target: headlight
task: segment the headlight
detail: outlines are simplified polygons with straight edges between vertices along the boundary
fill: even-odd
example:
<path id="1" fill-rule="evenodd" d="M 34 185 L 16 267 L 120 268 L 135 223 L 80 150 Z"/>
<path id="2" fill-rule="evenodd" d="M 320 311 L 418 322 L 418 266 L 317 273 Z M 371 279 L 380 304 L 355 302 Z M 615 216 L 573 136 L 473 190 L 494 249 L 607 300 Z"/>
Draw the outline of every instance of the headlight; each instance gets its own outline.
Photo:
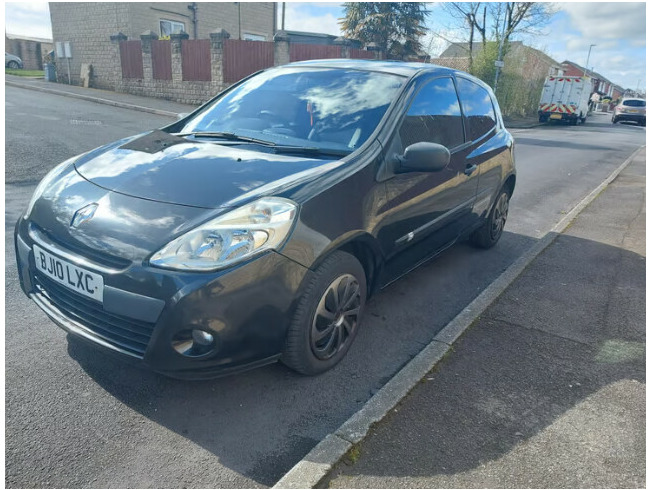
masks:
<path id="1" fill-rule="evenodd" d="M 284 241 L 289 233 L 296 215 L 297 205 L 292 201 L 281 198 L 263 198 L 222 215 L 192 230 L 170 242 L 151 257 L 150 264 L 161 268 L 192 271 L 211 271 L 227 267 L 258 254 L 266 250 L 278 248 Z"/>
<path id="2" fill-rule="evenodd" d="M 40 182 L 37 186 L 32 196 L 24 215 L 24 219 L 27 219 L 30 215 L 36 202 L 41 196 L 45 190 L 56 178 L 60 176 L 67 167 L 82 155 L 78 155 L 67 160 L 54 167 Z"/>

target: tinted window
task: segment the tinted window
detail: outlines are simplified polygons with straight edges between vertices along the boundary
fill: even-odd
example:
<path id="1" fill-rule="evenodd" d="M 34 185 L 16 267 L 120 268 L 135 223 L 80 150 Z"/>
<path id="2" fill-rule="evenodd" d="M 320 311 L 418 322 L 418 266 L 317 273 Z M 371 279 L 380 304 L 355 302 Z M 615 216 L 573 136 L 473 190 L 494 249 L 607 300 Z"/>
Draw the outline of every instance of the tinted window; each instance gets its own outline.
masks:
<path id="1" fill-rule="evenodd" d="M 450 148 L 454 148 L 464 142 L 462 119 L 459 103 L 455 88 L 451 78 L 443 78 L 434 80 L 428 83 L 418 92 L 409 109 L 400 129 L 400 135 L 404 149 L 411 144 L 423 141 L 437 143 Z"/>
<path id="2" fill-rule="evenodd" d="M 457 79 L 459 95 L 465 115 L 468 119 L 468 138 L 471 140 L 477 140 L 496 126 L 496 116 L 490 95 L 487 90 L 475 83 L 466 79 L 459 78 Z"/>
<path id="3" fill-rule="evenodd" d="M 392 101 L 397 95 L 405 79 L 395 75 L 354 70 L 313 68 L 279 68 L 263 72 L 247 80 L 214 102 L 202 112 L 187 122 L 181 132 L 230 132 L 280 144 L 351 150 L 360 147 L 374 131 Z"/>
<path id="4" fill-rule="evenodd" d="M 627 100 L 623 101 L 622 105 L 626 106 L 635 107 L 645 107 L 645 101 L 643 100 Z"/>

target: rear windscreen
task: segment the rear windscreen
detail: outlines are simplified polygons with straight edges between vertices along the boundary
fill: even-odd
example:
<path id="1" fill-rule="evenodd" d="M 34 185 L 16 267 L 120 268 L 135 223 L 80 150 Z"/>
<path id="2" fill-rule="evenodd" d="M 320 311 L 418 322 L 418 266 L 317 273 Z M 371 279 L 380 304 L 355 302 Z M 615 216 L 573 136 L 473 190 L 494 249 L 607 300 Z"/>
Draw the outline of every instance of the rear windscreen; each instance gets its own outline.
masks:
<path id="1" fill-rule="evenodd" d="M 646 105 L 645 100 L 625 100 L 627 101 L 623 101 L 622 105 L 632 107 L 645 107 Z"/>

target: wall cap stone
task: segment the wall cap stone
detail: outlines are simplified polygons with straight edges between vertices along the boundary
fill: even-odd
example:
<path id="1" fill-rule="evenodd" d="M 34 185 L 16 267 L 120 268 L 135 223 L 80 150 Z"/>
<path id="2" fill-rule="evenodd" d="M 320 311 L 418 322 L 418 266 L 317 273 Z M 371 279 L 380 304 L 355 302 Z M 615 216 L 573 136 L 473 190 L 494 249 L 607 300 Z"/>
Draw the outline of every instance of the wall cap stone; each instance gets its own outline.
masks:
<path id="1" fill-rule="evenodd" d="M 111 43 L 112 42 L 119 42 L 124 41 L 128 39 L 126 35 L 125 35 L 121 32 L 117 32 L 119 33 L 110 36 Z"/>
<path id="2" fill-rule="evenodd" d="M 222 28 L 219 28 L 209 33 L 209 35 L 211 39 L 219 38 L 224 39 L 229 39 L 231 35 L 226 30 Z"/>

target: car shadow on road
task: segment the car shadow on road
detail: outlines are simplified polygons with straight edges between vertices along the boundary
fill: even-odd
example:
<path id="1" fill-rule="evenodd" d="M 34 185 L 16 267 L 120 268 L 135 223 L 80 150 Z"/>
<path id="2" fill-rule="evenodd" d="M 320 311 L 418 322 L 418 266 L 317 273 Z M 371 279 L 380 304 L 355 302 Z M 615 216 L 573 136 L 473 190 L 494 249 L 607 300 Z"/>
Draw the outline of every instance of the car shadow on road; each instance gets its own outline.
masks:
<path id="1" fill-rule="evenodd" d="M 334 431 L 354 413 L 509 265 L 536 241 L 532 238 L 506 232 L 498 246 L 488 251 L 477 251 L 465 244 L 458 245 L 377 294 L 369 303 L 361 331 L 345 360 L 333 370 L 314 378 L 300 376 L 277 364 L 217 380 L 190 382 L 173 380 L 127 364 L 69 336 L 69 353 L 100 386 L 123 403 L 159 425 L 171 430 L 216 455 L 221 464 L 259 485 L 272 485 L 323 438 Z M 518 404 L 517 413 L 529 413 L 523 435 L 530 437 L 604 384 L 629 375 L 638 368 L 622 363 L 601 366 L 597 379 L 591 380 L 588 372 L 580 373 L 575 379 L 583 379 L 582 388 L 564 397 L 558 387 L 567 381 L 569 361 L 562 363 L 553 355 L 535 354 L 534 330 L 519 328 L 522 343 L 529 342 L 530 352 L 522 358 L 532 363 L 525 369 L 515 363 L 500 363 L 499 345 L 493 345 L 492 359 L 479 347 L 476 357 L 469 356 L 468 365 L 455 367 L 464 376 L 443 387 L 454 392 L 443 393 L 422 416 L 425 430 L 435 421 L 435 439 L 447 440 L 446 447 L 467 453 L 452 466 L 442 468 L 442 463 L 433 463 L 432 472 L 459 471 L 477 466 L 487 458 L 495 458 L 511 449 L 521 439 L 513 436 L 499 437 L 498 418 L 482 418 L 479 413 L 472 420 L 445 423 L 445 414 L 455 410 L 454 396 L 473 404 L 477 393 L 502 399 L 508 405 L 514 396 Z M 625 263 L 639 263 L 639 256 L 610 246 L 569 237 L 574 253 L 592 250 L 592 254 L 604 257 L 623 257 Z M 499 386 L 483 385 L 477 377 L 470 388 L 461 388 L 472 376 L 498 370 L 502 373 Z M 585 366 L 589 365 L 590 349 L 596 351 L 611 333 L 603 329 L 585 347 Z M 577 298 L 571 309 L 580 316 L 598 308 L 599 303 L 584 305 L 587 295 Z M 405 466 L 388 465 L 380 474 L 407 474 L 409 464 Z M 482 446 L 463 445 L 472 439 L 473 433 L 490 444 Z M 527 327 L 528 310 L 514 308 L 522 319 L 516 321 Z M 541 300 L 551 291 L 560 292 L 554 283 L 549 290 L 538 290 Z M 574 349 L 566 349 L 559 358 L 570 359 Z M 546 393 L 557 384 L 559 392 L 551 396 Z M 609 266 L 603 268 L 603 281 L 611 271 Z M 535 313 L 541 321 L 547 312 L 541 310 Z M 545 305 L 553 310 L 553 302 Z"/>

